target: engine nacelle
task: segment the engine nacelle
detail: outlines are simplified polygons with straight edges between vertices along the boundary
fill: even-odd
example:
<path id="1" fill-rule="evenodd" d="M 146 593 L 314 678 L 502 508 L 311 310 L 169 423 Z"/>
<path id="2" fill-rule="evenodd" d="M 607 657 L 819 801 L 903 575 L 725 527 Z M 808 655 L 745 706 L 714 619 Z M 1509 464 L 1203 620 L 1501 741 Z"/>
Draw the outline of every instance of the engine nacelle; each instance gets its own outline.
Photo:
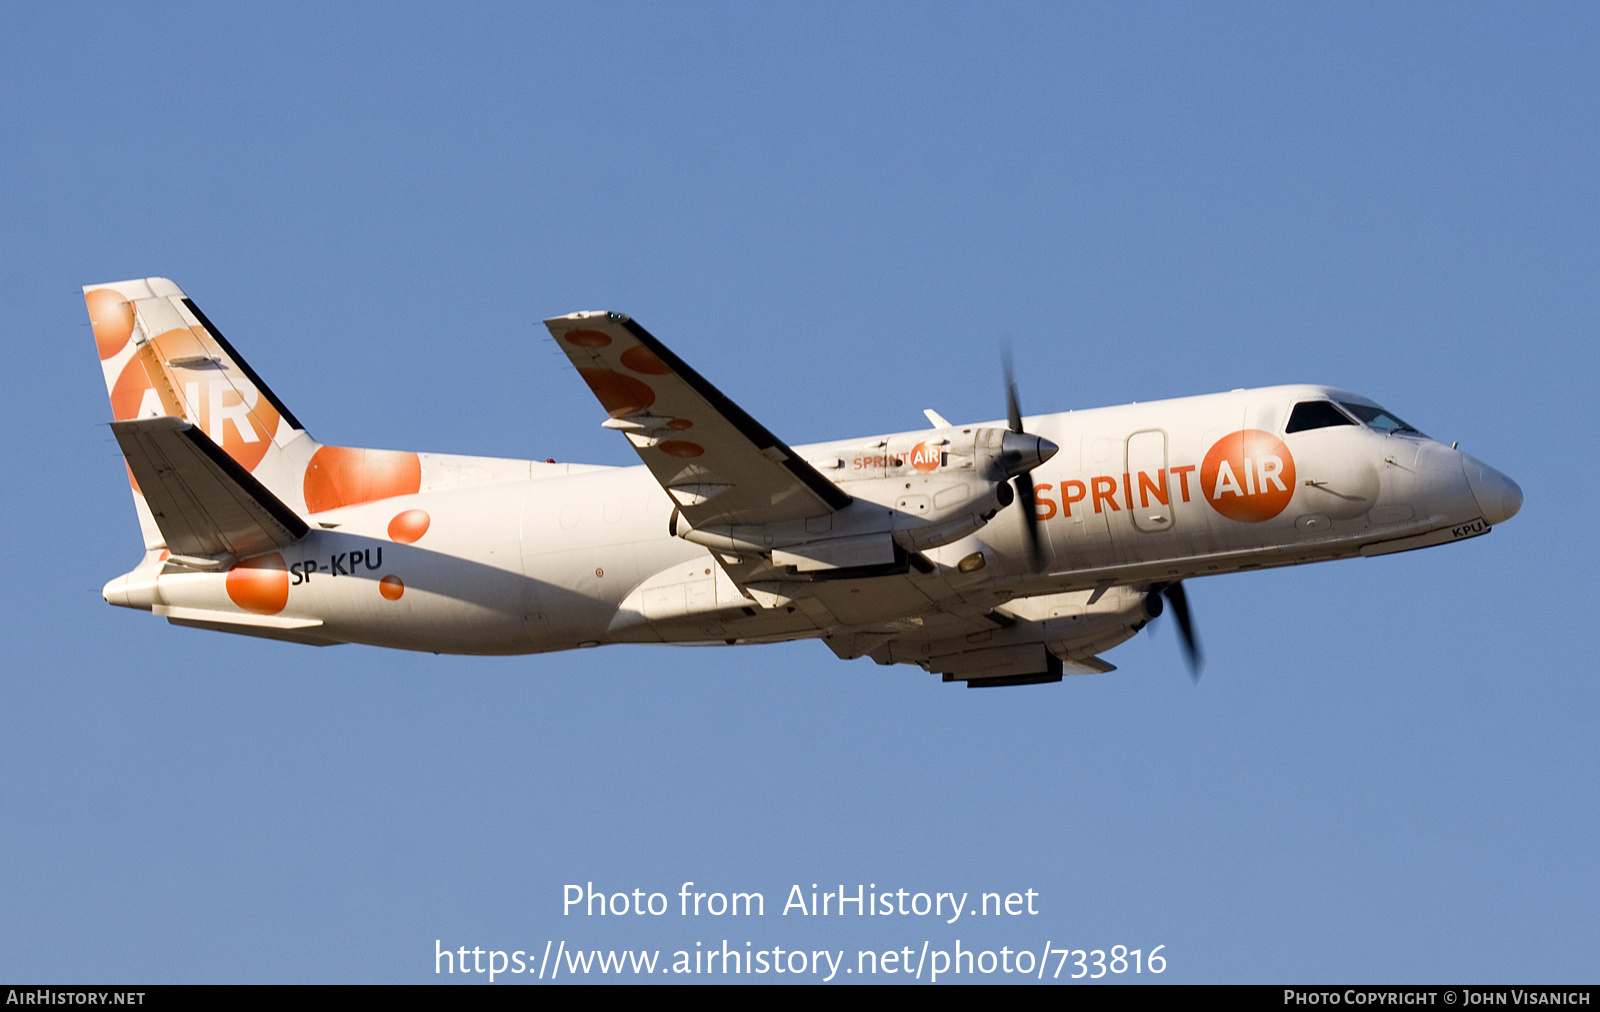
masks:
<path id="1" fill-rule="evenodd" d="M 930 496 L 924 493 L 910 493 L 897 499 L 893 515 L 893 539 L 908 551 L 920 551 L 939 547 L 959 540 L 979 530 L 1001 510 L 1013 502 L 1015 495 L 1008 483 L 1003 481 L 991 484 L 949 486 Z"/>
<path id="2" fill-rule="evenodd" d="M 719 525 L 691 528 L 677 521 L 678 536 L 725 553 L 770 557 L 774 564 L 801 572 L 881 566 L 896 562 L 895 545 L 907 552 L 920 552 L 955 542 L 976 532 L 1016 498 L 1008 480 L 1048 460 L 1058 449 L 1047 439 L 996 427 L 949 428 L 882 441 L 860 450 L 846 469 L 844 457 L 813 464 L 826 470 L 838 470 L 836 480 L 848 490 L 854 502 L 842 510 L 822 516 L 762 526 Z"/>
<path id="3" fill-rule="evenodd" d="M 1150 620 L 1143 592 L 1125 586 L 1111 588 L 1090 604 L 1091 590 L 1019 599 L 1008 603 L 1001 611 L 1015 624 L 989 632 L 957 638 L 920 640 L 913 636 L 902 636 L 872 651 L 869 656 L 881 664 L 914 663 L 951 681 L 966 681 L 970 686 L 1022 684 L 1059 679 L 1062 674 L 1083 674 L 1115 670 L 1095 655 L 1128 640 Z"/>

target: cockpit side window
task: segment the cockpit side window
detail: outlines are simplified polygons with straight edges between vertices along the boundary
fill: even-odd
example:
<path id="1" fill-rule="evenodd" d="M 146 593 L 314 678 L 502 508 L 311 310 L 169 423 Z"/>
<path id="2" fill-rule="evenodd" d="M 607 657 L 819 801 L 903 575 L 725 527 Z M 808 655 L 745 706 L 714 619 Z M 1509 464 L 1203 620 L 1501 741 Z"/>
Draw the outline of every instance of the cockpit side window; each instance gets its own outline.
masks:
<path id="1" fill-rule="evenodd" d="M 1390 434 L 1397 433 L 1421 436 L 1422 433 L 1383 409 L 1373 406 L 1342 402 L 1341 405 L 1374 430 Z"/>
<path id="2" fill-rule="evenodd" d="M 1345 425 L 1355 425 L 1354 421 L 1331 402 L 1318 400 L 1302 402 L 1295 406 L 1285 429 L 1286 433 L 1292 433 L 1314 429 Z"/>

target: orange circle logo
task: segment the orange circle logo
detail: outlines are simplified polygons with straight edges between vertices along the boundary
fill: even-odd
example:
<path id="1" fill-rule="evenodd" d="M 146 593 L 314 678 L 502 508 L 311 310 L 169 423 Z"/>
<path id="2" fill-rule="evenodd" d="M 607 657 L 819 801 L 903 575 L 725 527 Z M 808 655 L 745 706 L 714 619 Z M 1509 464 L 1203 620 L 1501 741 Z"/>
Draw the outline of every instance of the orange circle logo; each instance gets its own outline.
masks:
<path id="1" fill-rule="evenodd" d="M 245 376 L 213 357 L 207 343 L 196 333 L 182 328 L 166 331 L 149 342 L 151 367 L 161 370 L 160 387 L 151 380 L 144 354 L 128 359 L 110 393 L 113 418 L 120 420 L 166 415 L 182 417 L 201 428 L 210 439 L 247 470 L 252 470 L 265 456 L 279 425 L 279 413 Z"/>
<path id="2" fill-rule="evenodd" d="M 622 352 L 619 359 L 622 364 L 633 371 L 650 375 L 666 375 L 671 373 L 670 368 L 648 349 L 641 345 L 632 347 Z"/>
<path id="3" fill-rule="evenodd" d="M 926 443 L 920 443 L 912 449 L 907 458 L 910 464 L 917 470 L 921 472 L 931 472 L 937 470 L 942 464 L 942 451 L 940 445 L 930 445 Z"/>
<path id="4" fill-rule="evenodd" d="M 703 447 L 696 443 L 685 440 L 668 440 L 660 443 L 657 447 L 660 451 L 676 457 L 685 458 L 692 458 L 700 456 L 705 452 Z"/>
<path id="5" fill-rule="evenodd" d="M 286 607 L 289 591 L 289 575 L 282 555 L 275 552 L 244 560 L 226 573 L 225 588 L 230 599 L 242 609 L 256 614 L 276 615 Z"/>
<path id="6" fill-rule="evenodd" d="M 604 368 L 578 367 L 579 375 L 592 390 L 610 416 L 615 418 L 644 411 L 655 402 L 655 393 L 650 387 L 638 379 Z"/>
<path id="7" fill-rule="evenodd" d="M 88 292 L 85 297 L 100 358 L 104 360 L 115 356 L 126 344 L 132 334 L 135 314 L 133 305 L 124 299 L 122 295 L 113 289 L 103 288 Z"/>
<path id="8" fill-rule="evenodd" d="M 404 544 L 410 544 L 419 540 L 427 531 L 432 520 L 427 512 L 419 509 L 412 509 L 397 514 L 389 523 L 387 531 L 392 540 Z"/>
<path id="9" fill-rule="evenodd" d="M 308 511 L 313 513 L 418 492 L 421 480 L 420 458 L 413 452 L 338 447 L 329 445 L 318 449 L 305 469 L 302 492 Z M 417 533 L 418 538 L 426 530 L 427 520 L 423 513 L 422 530 Z M 389 531 L 394 537 L 394 526 Z"/>
<path id="10" fill-rule="evenodd" d="M 1229 434 L 1217 441 L 1206 454 L 1201 469 L 1201 489 L 1206 499 L 1220 514 L 1235 521 L 1251 523 L 1270 520 L 1285 509 L 1292 498 L 1295 485 L 1295 465 L 1291 454 L 1283 442 L 1265 431 L 1252 429 Z"/>

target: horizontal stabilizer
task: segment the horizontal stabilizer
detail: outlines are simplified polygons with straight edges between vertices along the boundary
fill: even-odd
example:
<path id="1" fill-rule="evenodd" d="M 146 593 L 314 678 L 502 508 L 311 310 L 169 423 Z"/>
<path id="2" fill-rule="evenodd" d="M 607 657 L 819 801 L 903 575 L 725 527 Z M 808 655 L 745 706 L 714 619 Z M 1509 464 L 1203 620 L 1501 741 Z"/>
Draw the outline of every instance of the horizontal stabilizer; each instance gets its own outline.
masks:
<path id="1" fill-rule="evenodd" d="M 171 555 L 207 558 L 226 555 L 245 557 L 295 544 L 308 534 L 308 525 L 192 423 L 171 415 L 110 423 L 138 488 L 142 492 Z"/>
<path id="2" fill-rule="evenodd" d="M 319 619 L 289 619 L 277 616 L 239 614 L 200 609 L 157 605 L 152 609 L 155 614 L 165 617 L 174 625 L 318 646 L 337 645 L 344 641 L 319 635 L 317 631 L 324 623 Z"/>
<path id="3" fill-rule="evenodd" d="M 1064 670 L 1073 674 L 1086 674 L 1107 673 L 1117 670 L 1116 666 L 1097 656 L 1064 658 L 1062 662 Z"/>

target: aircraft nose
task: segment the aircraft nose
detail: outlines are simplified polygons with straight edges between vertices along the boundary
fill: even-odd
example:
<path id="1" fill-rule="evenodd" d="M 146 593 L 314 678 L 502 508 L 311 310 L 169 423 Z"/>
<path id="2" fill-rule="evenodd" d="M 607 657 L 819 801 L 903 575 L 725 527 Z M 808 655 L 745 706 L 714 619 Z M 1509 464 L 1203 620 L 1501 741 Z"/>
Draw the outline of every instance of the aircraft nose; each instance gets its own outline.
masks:
<path id="1" fill-rule="evenodd" d="M 1502 523 L 1518 513 L 1523 501 L 1523 495 L 1519 486 L 1507 476 L 1469 455 L 1463 454 L 1463 464 L 1470 488 L 1485 518 L 1491 526 Z"/>

